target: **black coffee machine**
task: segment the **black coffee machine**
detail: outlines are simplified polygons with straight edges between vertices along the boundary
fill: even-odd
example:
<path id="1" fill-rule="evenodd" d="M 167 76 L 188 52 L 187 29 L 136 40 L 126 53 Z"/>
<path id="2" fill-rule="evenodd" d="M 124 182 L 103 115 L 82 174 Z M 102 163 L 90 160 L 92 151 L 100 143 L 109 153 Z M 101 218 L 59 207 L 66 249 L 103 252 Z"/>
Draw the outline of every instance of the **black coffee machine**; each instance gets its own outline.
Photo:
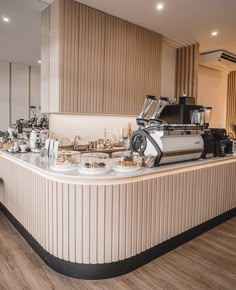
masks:
<path id="1" fill-rule="evenodd" d="M 230 140 L 228 135 L 226 129 L 222 128 L 211 128 L 211 131 L 214 137 L 215 141 L 215 151 L 214 156 L 217 157 L 223 157 L 227 154 L 232 154 L 233 144 L 234 143 Z"/>
<path id="2" fill-rule="evenodd" d="M 195 98 L 191 97 L 183 96 L 180 97 L 179 98 L 179 104 L 173 104 L 165 106 L 161 113 L 161 120 L 162 120 L 170 124 L 188 124 L 195 123 L 191 121 L 192 113 L 194 111 L 198 111 L 204 107 L 197 105 L 195 105 Z M 197 125 L 202 125 L 198 123 Z"/>
<path id="3" fill-rule="evenodd" d="M 226 129 L 222 128 L 211 128 L 209 129 L 204 131 L 204 134 L 202 135 L 204 142 L 204 150 L 202 156 L 202 158 L 221 157 L 227 156 L 225 155 L 227 154 L 232 154 L 233 148 L 233 143 L 229 138 L 227 134 Z"/>
<path id="4" fill-rule="evenodd" d="M 204 147 L 203 152 L 201 158 L 205 158 L 203 159 L 209 158 L 213 158 L 215 155 L 215 148 L 216 146 L 215 137 L 212 132 L 211 129 L 206 129 L 202 135 L 202 136 L 204 143 Z"/>

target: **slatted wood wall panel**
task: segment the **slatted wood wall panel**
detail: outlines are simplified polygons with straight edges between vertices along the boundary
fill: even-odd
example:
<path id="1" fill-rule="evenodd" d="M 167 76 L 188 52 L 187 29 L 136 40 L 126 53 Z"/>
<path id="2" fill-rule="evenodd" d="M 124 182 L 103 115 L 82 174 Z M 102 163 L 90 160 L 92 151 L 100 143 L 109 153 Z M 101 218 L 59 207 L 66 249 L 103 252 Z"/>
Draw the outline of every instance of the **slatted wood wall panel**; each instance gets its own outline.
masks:
<path id="1" fill-rule="evenodd" d="M 236 172 L 236 161 L 214 165 L 209 167 L 156 177 L 146 180 L 134 181 L 121 184 L 117 183 L 106 185 L 86 185 L 74 183 L 69 184 L 48 179 L 47 175 L 43 176 L 26 168 L 21 165 L 0 156 L 0 172 L 5 184 L 0 186 L 0 200 L 5 206 L 17 219 L 47 251 L 55 256 L 68 261 L 89 264 L 112 262 L 131 257 L 191 228 L 231 209 L 236 206 L 236 182 L 235 178 Z M 16 177 L 12 183 L 12 176 Z"/>
<path id="2" fill-rule="evenodd" d="M 133 114 L 139 112 L 142 104 L 144 100 L 144 96 L 148 94 L 160 96 L 161 72 L 160 70 L 161 66 L 161 45 L 162 41 L 160 35 L 147 30 L 141 27 L 136 26 L 132 24 L 128 23 L 127 26 L 127 94 L 126 103 L 128 114 Z"/>
<path id="3" fill-rule="evenodd" d="M 197 98 L 198 78 L 199 56 L 199 43 L 191 45 L 185 47 L 177 48 L 176 57 L 176 88 L 175 95 L 178 101 L 179 96 L 181 96 L 183 91 L 186 91 L 188 96 L 191 96 Z"/>
<path id="4" fill-rule="evenodd" d="M 61 53 L 61 77 L 60 106 L 60 112 L 79 113 L 102 113 L 103 101 L 103 86 L 104 64 L 104 44 L 105 22 L 105 15 L 101 12 L 79 4 L 70 0 L 64 1 L 62 6 L 61 22 L 62 30 Z"/>
<path id="5" fill-rule="evenodd" d="M 145 49 L 144 45 L 145 39 L 145 29 L 128 23 L 127 28 L 127 84 L 128 82 L 127 89 L 127 108 L 132 115 L 133 109 L 138 114 L 141 108 L 140 104 L 142 99 L 144 102 L 145 90 L 144 86 L 145 78 L 144 80 L 145 72 Z"/>
<path id="6" fill-rule="evenodd" d="M 104 114 L 114 114 L 125 111 L 126 87 L 126 81 L 127 51 L 127 23 L 124 21 L 115 17 L 106 14 L 105 19 L 106 23 L 105 40 L 105 60 L 104 83 Z"/>
<path id="7" fill-rule="evenodd" d="M 160 35 L 89 7 L 83 5 L 71 0 L 56 0 L 61 2 L 60 9 L 60 31 L 61 35 L 60 52 L 60 112 L 71 113 L 110 114 L 137 115 L 144 100 L 146 94 L 160 95 L 161 73 L 161 55 L 162 39 Z"/>
<path id="8" fill-rule="evenodd" d="M 236 126 L 236 72 L 230 72 L 228 76 L 228 80 L 227 97 L 227 103 L 226 122 L 226 126 L 227 132 L 234 134 L 232 130 L 232 125 L 235 124 Z"/>

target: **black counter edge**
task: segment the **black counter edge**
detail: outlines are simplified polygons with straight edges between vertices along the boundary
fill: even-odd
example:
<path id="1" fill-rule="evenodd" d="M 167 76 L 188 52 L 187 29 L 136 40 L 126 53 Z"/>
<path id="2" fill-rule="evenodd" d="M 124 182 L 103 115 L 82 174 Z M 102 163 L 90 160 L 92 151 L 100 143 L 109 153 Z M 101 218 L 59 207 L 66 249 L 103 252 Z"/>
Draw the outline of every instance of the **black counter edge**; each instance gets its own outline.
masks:
<path id="1" fill-rule="evenodd" d="M 212 219 L 194 227 L 141 253 L 127 259 L 121 261 L 102 264 L 82 264 L 70 262 L 56 257 L 47 252 L 17 220 L 1 202 L 0 204 L 0 209 L 7 218 L 25 239 L 33 249 L 49 267 L 57 272 L 70 277 L 81 279 L 93 280 L 106 279 L 122 275 L 130 272 L 140 267 L 157 258 L 208 231 L 218 225 L 228 220 L 236 215 L 236 207 Z"/>

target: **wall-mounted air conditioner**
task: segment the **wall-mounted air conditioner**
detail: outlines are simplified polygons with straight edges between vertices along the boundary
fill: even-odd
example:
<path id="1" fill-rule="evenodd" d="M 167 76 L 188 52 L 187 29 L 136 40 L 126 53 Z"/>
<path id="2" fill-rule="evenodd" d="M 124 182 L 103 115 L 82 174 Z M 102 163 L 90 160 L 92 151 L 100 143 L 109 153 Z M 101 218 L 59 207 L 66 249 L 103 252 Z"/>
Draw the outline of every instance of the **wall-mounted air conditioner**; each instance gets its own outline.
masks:
<path id="1" fill-rule="evenodd" d="M 236 71 L 236 55 L 233 54 L 225 51 L 223 50 L 215 50 L 217 51 L 213 51 L 200 54 L 200 65 L 201 65 L 214 69 L 226 72 Z"/>

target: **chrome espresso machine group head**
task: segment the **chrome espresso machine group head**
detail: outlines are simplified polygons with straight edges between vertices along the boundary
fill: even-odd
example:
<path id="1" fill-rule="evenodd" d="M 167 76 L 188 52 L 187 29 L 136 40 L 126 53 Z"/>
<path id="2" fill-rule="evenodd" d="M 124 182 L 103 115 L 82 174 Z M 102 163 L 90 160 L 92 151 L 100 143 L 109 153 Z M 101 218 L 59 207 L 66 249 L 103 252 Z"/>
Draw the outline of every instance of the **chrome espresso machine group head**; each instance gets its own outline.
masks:
<path id="1" fill-rule="evenodd" d="M 162 164 L 196 159 L 200 158 L 203 151 L 204 144 L 201 135 L 203 132 L 204 126 L 200 124 L 191 124 L 191 112 L 200 108 L 197 106 L 187 106 L 183 104 L 173 104 L 173 101 L 167 98 L 162 97 L 156 98 L 158 97 L 147 95 L 141 112 L 136 119 L 139 129 L 135 131 L 131 139 L 131 149 L 133 152 L 137 152 L 142 156 L 147 156 L 151 155 L 156 156 L 155 166 Z M 148 118 L 147 116 L 151 109 L 155 105 L 154 113 L 152 113 Z"/>

